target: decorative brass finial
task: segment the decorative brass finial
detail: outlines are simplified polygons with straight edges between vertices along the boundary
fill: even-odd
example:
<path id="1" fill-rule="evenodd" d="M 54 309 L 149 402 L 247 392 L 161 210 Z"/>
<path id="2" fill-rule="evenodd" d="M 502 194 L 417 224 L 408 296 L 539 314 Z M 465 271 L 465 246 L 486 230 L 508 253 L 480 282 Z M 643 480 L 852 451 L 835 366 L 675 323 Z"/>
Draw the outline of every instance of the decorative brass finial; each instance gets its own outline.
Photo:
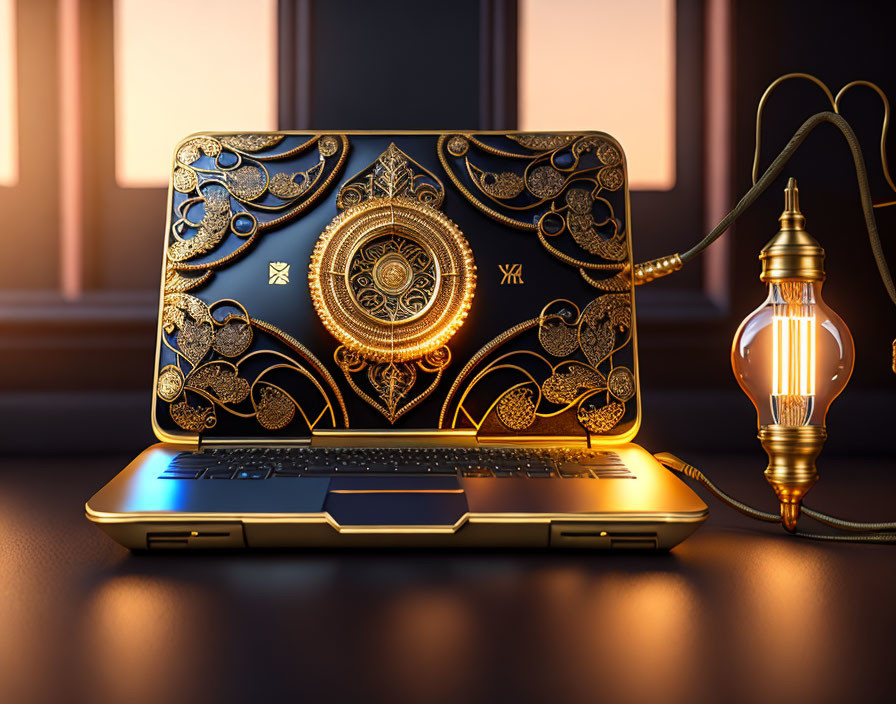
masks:
<path id="1" fill-rule="evenodd" d="M 824 250 L 820 245 L 805 229 L 806 220 L 799 207 L 799 193 L 795 179 L 789 178 L 785 191 L 785 207 L 779 219 L 780 225 L 779 231 L 765 246 L 761 251 L 760 256 L 762 267 L 760 278 L 763 282 L 772 282 L 788 280 L 815 281 L 823 281 L 825 277 L 823 266 Z"/>
<path id="2" fill-rule="evenodd" d="M 800 511 L 802 499 L 817 481 L 818 477 L 815 461 L 821 451 L 827 436 L 826 429 L 822 426 L 791 426 L 770 425 L 761 427 L 758 438 L 769 457 L 769 463 L 764 475 L 779 499 L 782 522 L 787 531 L 795 530 Z"/>
<path id="3" fill-rule="evenodd" d="M 799 201 L 799 191 L 795 177 L 790 177 L 785 190 L 785 206 L 784 210 L 779 218 L 781 225 L 781 230 L 796 231 L 804 230 L 806 220 L 800 210 Z"/>

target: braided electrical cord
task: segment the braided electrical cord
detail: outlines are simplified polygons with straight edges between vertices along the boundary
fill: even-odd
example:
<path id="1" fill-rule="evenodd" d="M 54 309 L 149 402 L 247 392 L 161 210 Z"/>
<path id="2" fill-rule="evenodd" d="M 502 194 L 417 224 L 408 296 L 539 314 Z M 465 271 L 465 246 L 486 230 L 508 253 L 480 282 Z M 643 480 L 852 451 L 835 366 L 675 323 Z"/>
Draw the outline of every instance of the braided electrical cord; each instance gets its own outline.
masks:
<path id="1" fill-rule="evenodd" d="M 781 523 L 781 517 L 777 514 L 765 512 L 754 508 L 735 499 L 720 489 L 704 475 L 701 471 L 674 455 L 665 452 L 655 454 L 654 457 L 662 464 L 673 471 L 684 475 L 699 482 L 713 494 L 719 500 L 745 515 L 756 520 L 777 523 Z"/>
<path id="2" fill-rule="evenodd" d="M 844 93 L 854 86 L 865 85 L 876 91 L 883 101 L 884 117 L 881 139 L 881 156 L 884 173 L 888 184 L 896 191 L 896 187 L 890 177 L 886 157 L 886 140 L 889 117 L 889 103 L 884 93 L 876 85 L 863 81 L 856 81 L 845 86 L 835 98 L 824 84 L 814 77 L 806 74 L 789 74 L 776 80 L 762 97 L 757 114 L 756 131 L 757 135 L 753 169 L 753 185 L 738 203 L 705 238 L 684 253 L 654 260 L 656 262 L 677 259 L 677 266 L 661 268 L 652 276 L 634 276 L 635 283 L 643 283 L 677 270 L 697 256 L 723 234 L 758 198 L 779 175 L 788 161 L 813 130 L 822 123 L 830 123 L 839 129 L 846 141 L 852 154 L 864 217 L 870 245 L 881 280 L 892 302 L 896 305 L 896 287 L 881 245 L 863 154 L 857 138 L 849 123 L 839 114 L 839 104 Z M 805 78 L 817 84 L 824 90 L 835 112 L 818 112 L 805 121 L 771 163 L 761 177 L 757 179 L 762 108 L 770 92 L 780 83 L 791 78 Z M 860 535 L 834 535 L 800 532 L 792 533 L 798 537 L 827 541 L 896 544 L 896 532 L 896 522 L 860 522 L 844 520 L 803 506 L 801 512 L 808 517 L 838 530 L 851 531 Z M 750 518 L 767 522 L 781 523 L 781 516 L 758 510 L 731 497 L 720 489 L 695 467 L 668 453 L 658 453 L 655 458 L 674 471 L 700 483 L 719 500 Z M 896 372 L 896 341 L 894 341 L 893 368 Z M 896 202 L 879 204 L 882 208 Z M 634 268 L 637 273 L 647 265 Z"/>
<path id="3" fill-rule="evenodd" d="M 875 532 L 890 531 L 896 531 L 896 522 L 882 522 L 876 523 L 848 521 L 834 517 L 828 515 L 803 506 L 801 510 L 806 515 L 817 521 L 836 528 L 852 531 L 871 531 Z"/>
<path id="4" fill-rule="evenodd" d="M 869 240 L 874 258 L 883 284 L 892 301 L 896 306 L 896 288 L 881 246 L 864 158 L 857 138 L 849 123 L 841 116 L 832 112 L 820 112 L 807 119 L 762 175 L 737 204 L 718 224 L 712 231 L 692 248 L 681 254 L 681 261 L 687 264 L 723 234 L 758 198 L 778 176 L 794 153 L 813 130 L 822 123 L 830 123 L 837 127 L 843 135 L 852 153 Z"/>
<path id="5" fill-rule="evenodd" d="M 861 543 L 896 544 L 896 533 L 880 532 L 896 530 L 896 523 L 864 523 L 843 520 L 802 506 L 802 513 L 826 525 L 847 530 L 861 532 L 857 535 L 832 535 L 799 531 L 790 534 L 803 538 L 826 541 Z M 759 510 L 735 499 L 720 489 L 701 471 L 671 453 L 662 452 L 654 455 L 657 460 L 672 471 L 697 481 L 719 500 L 748 517 L 765 522 L 782 523 L 779 515 Z"/>
<path id="6" fill-rule="evenodd" d="M 888 533 L 874 533 L 855 535 L 833 535 L 817 533 L 808 533 L 797 531 L 792 534 L 798 537 L 816 540 L 838 542 L 865 543 L 888 544 L 896 544 L 896 534 Z"/>

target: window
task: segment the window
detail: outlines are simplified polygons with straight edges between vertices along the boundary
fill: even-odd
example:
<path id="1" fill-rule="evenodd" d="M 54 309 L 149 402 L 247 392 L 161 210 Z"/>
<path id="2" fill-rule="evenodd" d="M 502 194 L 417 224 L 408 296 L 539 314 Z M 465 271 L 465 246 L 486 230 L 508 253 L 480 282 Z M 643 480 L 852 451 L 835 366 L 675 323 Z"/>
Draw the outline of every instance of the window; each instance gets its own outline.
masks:
<path id="1" fill-rule="evenodd" d="M 16 52 L 15 29 L 15 6 L 13 0 L 0 0 L 0 186 L 16 185 L 18 166 L 17 102 L 16 97 Z"/>
<path id="2" fill-rule="evenodd" d="M 676 183 L 675 130 L 676 13 L 674 0 L 640 0 L 636 3 L 623 3 L 606 0 L 520 0 L 518 61 L 519 79 L 518 127 L 523 130 L 566 130 L 599 129 L 617 137 L 627 152 L 632 189 L 641 190 L 670 190 Z"/>
<path id="3" fill-rule="evenodd" d="M 120 187 L 166 187 L 174 145 L 187 135 L 200 130 L 274 130 L 277 125 L 277 0 L 192 0 L 186 3 L 181 0 L 116 0 L 114 5 L 115 119 L 115 175 Z"/>

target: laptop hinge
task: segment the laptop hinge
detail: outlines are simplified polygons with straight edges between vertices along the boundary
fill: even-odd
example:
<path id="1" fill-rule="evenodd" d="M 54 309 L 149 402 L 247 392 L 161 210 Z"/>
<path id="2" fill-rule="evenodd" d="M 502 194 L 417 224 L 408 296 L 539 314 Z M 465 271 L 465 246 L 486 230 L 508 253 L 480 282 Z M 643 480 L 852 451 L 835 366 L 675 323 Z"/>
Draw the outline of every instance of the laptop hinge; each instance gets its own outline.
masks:
<path id="1" fill-rule="evenodd" d="M 269 438 L 247 437 L 207 438 L 200 438 L 197 450 L 234 446 L 247 447 L 257 446 L 270 447 L 308 446 L 311 442 L 311 438 L 306 437 L 294 438 Z"/>
<path id="2" fill-rule="evenodd" d="M 477 437 L 478 444 L 485 445 L 503 445 L 549 447 L 589 447 L 587 436 L 569 436 L 503 435 L 487 436 L 481 435 Z"/>
<path id="3" fill-rule="evenodd" d="M 312 446 L 329 447 L 364 446 L 387 447 L 413 447 L 417 446 L 444 447 L 468 447 L 477 445 L 475 431 L 443 431 L 427 430 L 413 431 L 365 430 L 340 430 L 316 430 L 311 440 Z"/>

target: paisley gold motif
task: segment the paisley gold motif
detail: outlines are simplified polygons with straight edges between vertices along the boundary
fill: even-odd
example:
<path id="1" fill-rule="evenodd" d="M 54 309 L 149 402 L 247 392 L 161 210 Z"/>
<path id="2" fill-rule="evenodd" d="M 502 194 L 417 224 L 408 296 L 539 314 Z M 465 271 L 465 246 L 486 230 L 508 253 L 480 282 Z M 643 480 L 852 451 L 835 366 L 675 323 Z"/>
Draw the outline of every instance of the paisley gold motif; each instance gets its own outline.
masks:
<path id="1" fill-rule="evenodd" d="M 574 352 L 579 346 L 576 328 L 556 319 L 551 319 L 540 323 L 538 335 L 541 346 L 551 355 L 557 357 L 565 357 Z"/>
<path id="2" fill-rule="evenodd" d="M 202 301 L 194 296 L 183 293 L 168 293 L 163 300 L 163 328 L 170 334 L 174 332 L 175 328 L 182 328 L 188 316 L 197 322 L 212 325 L 212 318 L 208 306 Z"/>
<path id="3" fill-rule="evenodd" d="M 596 153 L 599 160 L 604 164 L 608 166 L 614 166 L 620 163 L 621 159 L 621 155 L 616 146 L 606 141 L 602 141 L 597 148 Z"/>
<path id="4" fill-rule="evenodd" d="M 220 243 L 230 226 L 231 216 L 231 210 L 229 192 L 222 186 L 214 184 L 205 187 L 202 191 L 202 196 L 196 201 L 204 204 L 204 214 L 198 226 L 198 231 L 191 238 L 174 241 L 168 248 L 167 256 L 169 261 L 178 262 L 198 256 L 214 248 Z"/>
<path id="5" fill-rule="evenodd" d="M 611 191 L 617 190 L 624 184 L 624 176 L 621 168 L 617 167 L 607 167 L 598 172 L 598 180 L 601 186 Z"/>
<path id="6" fill-rule="evenodd" d="M 481 172 L 478 177 L 477 182 L 482 190 L 497 199 L 506 200 L 512 199 L 518 196 L 524 191 L 525 184 L 521 176 L 511 172 L 491 173 L 493 172 Z"/>
<path id="7" fill-rule="evenodd" d="M 177 335 L 177 345 L 183 355 L 191 364 L 195 365 L 199 363 L 211 349 L 213 334 L 211 325 L 204 323 L 199 323 L 190 318 L 185 318 L 182 326 Z"/>
<path id="8" fill-rule="evenodd" d="M 603 373 L 591 367 L 578 363 L 570 363 L 566 366 L 567 372 L 556 371 L 542 383 L 542 392 L 547 400 L 556 404 L 566 404 L 571 403 L 583 393 L 592 390 L 605 388 L 607 381 Z"/>
<path id="9" fill-rule="evenodd" d="M 565 183 L 565 178 L 559 171 L 548 165 L 542 165 L 534 168 L 528 175 L 526 184 L 531 192 L 540 198 L 550 198 L 558 195 L 561 191 Z"/>
<path id="10" fill-rule="evenodd" d="M 515 431 L 521 431 L 532 425 L 535 419 L 535 406 L 532 399 L 533 393 L 531 388 L 525 387 L 516 387 L 505 393 L 498 402 L 495 409 L 498 419 L 509 429 Z"/>
<path id="11" fill-rule="evenodd" d="M 195 189 L 198 184 L 198 178 L 196 172 L 192 169 L 182 166 L 178 166 L 174 171 L 172 177 L 172 183 L 175 190 L 182 193 L 188 193 Z"/>
<path id="12" fill-rule="evenodd" d="M 239 403 L 247 398 L 250 390 L 248 382 L 238 376 L 236 368 L 232 365 L 222 362 L 211 362 L 193 370 L 187 377 L 185 381 L 185 386 L 192 389 L 209 390 L 221 401 L 225 403 Z"/>
<path id="13" fill-rule="evenodd" d="M 253 165 L 242 165 L 232 171 L 228 171 L 226 179 L 229 190 L 236 197 L 242 200 L 249 201 L 254 200 L 263 194 L 268 184 L 267 176 L 261 168 Z"/>
<path id="14" fill-rule="evenodd" d="M 184 164 L 191 164 L 199 159 L 200 152 L 209 157 L 217 157 L 221 152 L 221 143 L 217 140 L 210 137 L 199 136 L 191 138 L 184 142 L 178 149 L 176 153 L 176 160 Z"/>
<path id="15" fill-rule="evenodd" d="M 213 406 L 201 407 L 195 407 L 190 404 L 185 399 L 169 405 L 169 411 L 171 416 L 178 426 L 188 431 L 198 433 L 210 428 L 216 424 L 216 418 Z"/>
<path id="16" fill-rule="evenodd" d="M 252 331 L 249 322 L 234 316 L 229 318 L 224 324 L 215 331 L 213 343 L 214 350 L 225 357 L 233 358 L 243 354 L 248 348 L 252 340 Z"/>
<path id="17" fill-rule="evenodd" d="M 167 364 L 159 370 L 156 386 L 157 398 L 169 404 L 170 416 L 179 427 L 190 432 L 201 432 L 216 425 L 216 407 L 242 418 L 255 418 L 263 428 L 277 429 L 291 422 L 299 409 L 310 432 L 320 421 L 336 428 L 336 409 L 325 386 L 329 387 L 341 407 L 345 428 L 349 425 L 343 397 L 327 369 L 300 343 L 270 324 L 251 318 L 245 308 L 236 301 L 227 299 L 208 304 L 190 294 L 172 293 L 164 297 L 162 337 L 163 347 L 179 355 L 177 364 Z M 294 375 L 300 380 L 310 382 L 320 395 L 302 395 L 302 405 L 320 397 L 324 407 L 307 413 L 280 387 L 261 378 L 275 369 L 278 375 Z M 254 339 L 253 326 L 271 335 L 301 356 L 302 362 L 277 350 L 261 349 L 245 354 Z M 259 371 L 257 363 L 265 357 L 273 361 Z M 246 407 L 250 395 L 253 409 Z"/>
<path id="18" fill-rule="evenodd" d="M 635 393 L 635 385 L 634 376 L 629 368 L 622 366 L 618 366 L 611 371 L 607 379 L 607 387 L 611 394 L 621 401 L 625 402 L 632 398 Z"/>
<path id="19" fill-rule="evenodd" d="M 285 173 L 280 172 L 273 175 L 269 182 L 268 188 L 271 193 L 281 199 L 286 200 L 297 197 L 303 192 L 303 186 L 295 182 L 291 176 Z"/>
<path id="20" fill-rule="evenodd" d="M 269 430 L 279 430 L 288 425 L 294 418 L 296 409 L 294 403 L 282 390 L 275 386 L 266 384 L 261 386 L 256 409 L 256 417 L 260 425 Z"/>
<path id="21" fill-rule="evenodd" d="M 309 139 L 278 153 L 270 152 L 287 138 L 285 134 L 226 134 L 193 136 L 183 142 L 176 151 L 172 182 L 175 194 L 166 260 L 165 293 L 186 291 L 199 287 L 210 279 L 213 271 L 242 256 L 257 242 L 259 234 L 294 218 L 321 196 L 338 175 L 347 158 L 349 140 L 341 135 L 326 135 Z M 289 159 L 312 149 L 316 144 L 320 150 L 319 157 L 305 169 L 269 174 L 267 164 Z M 229 244 L 228 251 L 215 258 L 204 257 L 199 263 L 191 261 Z"/>
<path id="22" fill-rule="evenodd" d="M 600 296 L 590 303 L 583 312 L 583 317 L 590 325 L 595 325 L 597 320 L 607 316 L 612 326 L 617 327 L 621 330 L 630 328 L 632 324 L 632 314 L 629 293 L 613 293 Z"/>
<path id="23" fill-rule="evenodd" d="M 167 402 L 172 402 L 179 396 L 183 388 L 184 379 L 183 374 L 177 366 L 173 365 L 167 365 L 159 371 L 157 383 L 157 392 L 159 397 Z"/>
<path id="24" fill-rule="evenodd" d="M 590 276 L 596 271 L 623 271 L 630 256 L 626 228 L 616 213 L 625 202 L 612 194 L 624 189 L 625 179 L 622 151 L 611 137 L 598 133 L 563 135 L 521 134 L 493 135 L 463 135 L 467 146 L 462 159 L 457 148 L 448 149 L 448 143 L 458 135 L 443 135 L 437 146 L 440 162 L 457 189 L 471 204 L 496 222 L 525 231 L 534 231 L 545 250 L 557 259 L 575 268 L 588 283 L 600 279 Z M 496 180 L 499 174 L 512 173 L 522 162 L 527 164 L 524 172 L 525 188 L 518 196 L 510 198 L 509 178 L 506 185 Z M 569 234 L 575 245 L 601 260 L 593 261 L 567 251 L 565 234 Z M 487 171 L 472 165 L 470 152 L 486 154 L 489 158 Z M 501 138 L 529 148 L 532 152 L 527 155 L 500 143 Z M 496 160 L 505 160 L 510 169 L 502 171 Z M 601 216 L 591 211 L 599 197 Z M 601 190 L 608 197 L 596 196 Z M 565 196 L 566 204 L 557 202 Z"/>
<path id="25" fill-rule="evenodd" d="M 623 404 L 615 401 L 599 408 L 585 400 L 580 406 L 577 412 L 578 421 L 588 430 L 593 433 L 600 434 L 607 433 L 616 426 L 624 415 L 625 408 Z"/>

